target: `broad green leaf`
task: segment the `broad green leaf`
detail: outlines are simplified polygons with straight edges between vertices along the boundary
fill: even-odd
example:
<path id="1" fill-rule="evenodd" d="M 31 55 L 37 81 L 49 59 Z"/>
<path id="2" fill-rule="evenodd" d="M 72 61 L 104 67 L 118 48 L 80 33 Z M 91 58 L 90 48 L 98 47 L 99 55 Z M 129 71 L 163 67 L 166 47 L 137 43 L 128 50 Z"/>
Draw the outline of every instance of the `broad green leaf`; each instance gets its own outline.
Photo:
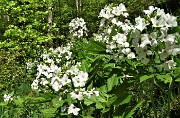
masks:
<path id="1" fill-rule="evenodd" d="M 61 107 L 63 105 L 64 101 L 62 100 L 57 100 L 55 97 L 52 101 L 54 107 L 57 108 Z"/>
<path id="2" fill-rule="evenodd" d="M 180 78 L 178 78 L 174 81 L 180 82 Z"/>
<path id="3" fill-rule="evenodd" d="M 2 106 L 7 106 L 8 102 L 2 102 L 1 101 L 0 106 L 4 107 Z"/>
<path id="4" fill-rule="evenodd" d="M 118 85 L 119 81 L 118 77 L 116 76 L 118 75 L 113 75 L 112 77 L 107 80 L 107 85 L 108 91 L 111 91 L 114 86 Z"/>
<path id="5" fill-rule="evenodd" d="M 88 106 L 94 103 L 95 102 L 90 99 L 84 99 L 84 104 Z"/>
<path id="6" fill-rule="evenodd" d="M 92 41 L 92 39 L 89 43 L 89 44 L 86 49 L 88 52 L 95 54 L 106 54 L 106 47 L 105 43 L 97 41 Z"/>
<path id="7" fill-rule="evenodd" d="M 154 74 L 150 74 L 152 75 L 144 75 L 140 77 L 140 82 L 141 82 L 145 81 L 154 77 Z"/>
<path id="8" fill-rule="evenodd" d="M 96 102 L 96 109 L 101 109 L 105 108 L 103 104 L 104 103 Z"/>
<path id="9" fill-rule="evenodd" d="M 169 74 L 163 75 L 158 74 L 157 76 L 157 80 L 158 79 L 162 81 L 165 83 L 171 83 L 172 82 L 172 78 Z"/>

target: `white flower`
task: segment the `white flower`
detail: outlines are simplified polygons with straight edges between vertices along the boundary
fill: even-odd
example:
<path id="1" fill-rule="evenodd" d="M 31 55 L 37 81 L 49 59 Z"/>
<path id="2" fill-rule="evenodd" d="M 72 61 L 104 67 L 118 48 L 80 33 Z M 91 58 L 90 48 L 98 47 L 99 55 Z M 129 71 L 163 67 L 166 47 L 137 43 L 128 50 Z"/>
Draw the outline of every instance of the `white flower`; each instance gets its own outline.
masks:
<path id="1" fill-rule="evenodd" d="M 49 83 L 45 78 L 41 78 L 41 80 L 40 84 L 45 85 Z"/>
<path id="2" fill-rule="evenodd" d="M 38 83 L 39 83 L 38 79 L 35 79 L 31 85 L 31 88 L 37 90 L 38 88 Z"/>
<path id="3" fill-rule="evenodd" d="M 177 17 L 173 16 L 172 17 L 169 13 L 164 15 L 163 14 L 163 18 L 165 21 L 165 26 L 168 27 L 174 27 L 178 26 L 177 21 Z"/>
<path id="4" fill-rule="evenodd" d="M 71 114 L 72 112 L 72 114 L 77 116 L 79 111 L 80 111 L 80 108 L 75 107 L 72 103 L 68 109 L 68 114 Z"/>
<path id="5" fill-rule="evenodd" d="M 158 9 L 153 7 L 154 6 L 149 6 L 149 10 L 143 10 L 145 14 L 149 15 L 148 16 L 152 14 L 154 10 Z"/>
<path id="6" fill-rule="evenodd" d="M 151 41 L 149 39 L 149 35 L 147 34 L 142 34 L 141 37 L 141 42 L 140 47 L 143 48 L 148 44 L 151 44 Z"/>
<path id="7" fill-rule="evenodd" d="M 174 49 L 170 49 L 168 53 L 173 55 L 174 56 L 178 54 L 180 54 L 180 48 L 172 48 Z M 179 45 L 179 47 L 180 47 L 180 46 Z"/>
<path id="8" fill-rule="evenodd" d="M 174 60 L 168 60 L 170 61 L 166 61 L 166 62 L 162 64 L 162 66 L 165 70 L 169 70 L 176 66 L 176 62 L 172 61 Z"/>
<path id="9" fill-rule="evenodd" d="M 71 94 L 71 98 L 74 99 L 83 100 L 83 93 L 82 92 L 78 92 L 76 89 L 75 91 L 70 93 Z"/>
<path id="10" fill-rule="evenodd" d="M 63 86 L 71 82 L 70 78 L 69 80 L 67 74 L 64 74 L 61 80 Z"/>
<path id="11" fill-rule="evenodd" d="M 69 24 L 70 29 L 70 33 L 74 36 L 77 36 L 79 38 L 83 36 L 84 33 L 86 36 L 87 32 L 86 34 L 87 31 L 86 24 L 84 20 L 85 19 L 80 18 L 76 18 L 72 20 Z"/>
<path id="12" fill-rule="evenodd" d="M 135 27 L 136 28 L 142 32 L 146 27 L 147 24 L 146 23 L 144 18 L 141 18 L 140 16 L 136 18 L 135 19 L 136 24 Z"/>
<path id="13" fill-rule="evenodd" d="M 117 7 L 113 7 L 112 9 L 112 13 L 117 16 L 119 16 L 124 12 L 120 11 L 120 10 L 118 6 Z"/>
<path id="14" fill-rule="evenodd" d="M 4 102 L 12 101 L 13 99 L 11 95 L 9 94 L 4 94 L 3 99 L 4 97 Z"/>
<path id="15" fill-rule="evenodd" d="M 167 37 L 162 40 L 165 42 L 167 42 L 171 44 L 175 42 L 175 36 L 171 34 L 170 34 L 166 36 Z"/>
<path id="16" fill-rule="evenodd" d="M 153 25 L 151 26 L 156 27 L 164 27 L 166 24 L 165 19 L 164 21 L 163 17 L 160 17 L 159 20 L 157 16 L 153 17 L 155 18 L 151 18 L 151 21 Z"/>
<path id="17" fill-rule="evenodd" d="M 55 81 L 52 83 L 51 82 L 52 87 L 55 91 L 59 91 L 60 89 L 61 87 L 62 89 L 62 84 L 57 80 Z"/>
<path id="18" fill-rule="evenodd" d="M 72 78 L 73 83 L 75 87 L 81 87 L 85 86 L 85 81 L 82 81 L 85 79 L 81 76 L 76 76 Z"/>
<path id="19" fill-rule="evenodd" d="M 121 3 L 122 4 L 118 4 L 120 5 L 118 6 L 120 11 L 127 11 L 125 5 Z"/>
<path id="20" fill-rule="evenodd" d="M 88 79 L 88 73 L 87 72 L 79 71 L 78 76 L 81 76 L 83 79 L 80 81 L 87 81 Z"/>
<path id="21" fill-rule="evenodd" d="M 128 59 L 131 59 L 136 58 L 134 53 L 132 52 L 130 52 L 127 56 Z"/>
<path id="22" fill-rule="evenodd" d="M 79 69 L 77 68 L 78 67 L 73 65 L 68 71 L 67 69 L 67 73 L 68 73 L 72 74 L 77 75 L 77 74 L 79 71 Z"/>
<path id="23" fill-rule="evenodd" d="M 111 6 L 105 6 L 105 8 L 100 11 L 99 17 L 104 17 L 102 18 L 108 19 L 113 17 L 115 16 L 111 13 L 112 9 Z"/>
<path id="24" fill-rule="evenodd" d="M 122 48 L 122 53 L 126 54 L 126 55 L 130 53 L 131 51 L 131 49 L 129 48 L 124 48 L 123 50 Z"/>
<path id="25" fill-rule="evenodd" d="M 157 8 L 157 16 L 161 16 L 165 15 L 164 9 Z"/>
<path id="26" fill-rule="evenodd" d="M 50 83 L 52 87 L 55 91 L 59 91 L 59 90 L 62 86 L 61 79 L 57 76 L 56 76 L 51 79 L 51 83 Z"/>

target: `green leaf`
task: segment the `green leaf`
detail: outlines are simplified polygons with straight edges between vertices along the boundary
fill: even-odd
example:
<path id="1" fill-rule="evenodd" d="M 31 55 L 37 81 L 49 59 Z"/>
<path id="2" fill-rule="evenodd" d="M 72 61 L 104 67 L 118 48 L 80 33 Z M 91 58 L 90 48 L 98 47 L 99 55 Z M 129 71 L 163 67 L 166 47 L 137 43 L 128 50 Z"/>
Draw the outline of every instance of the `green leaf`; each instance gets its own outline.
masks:
<path id="1" fill-rule="evenodd" d="M 86 61 L 87 60 L 83 60 L 81 64 L 81 67 L 82 71 L 88 72 L 89 71 L 89 67 Z"/>
<path id="2" fill-rule="evenodd" d="M 120 104 L 120 105 L 124 104 L 129 103 L 132 97 L 132 95 L 128 95 Z"/>
<path id="3" fill-rule="evenodd" d="M 167 32 L 169 33 L 174 33 L 179 32 L 180 34 L 180 26 L 176 26 L 178 27 L 174 27 L 169 31 Z"/>
<path id="4" fill-rule="evenodd" d="M 178 78 L 174 81 L 180 82 L 180 78 Z"/>
<path id="5" fill-rule="evenodd" d="M 63 105 L 64 101 L 62 100 L 57 100 L 55 97 L 52 101 L 54 107 L 57 108 L 61 107 Z"/>
<path id="6" fill-rule="evenodd" d="M 116 77 L 118 76 L 114 74 L 112 77 L 107 80 L 107 85 L 108 91 L 111 91 L 114 86 L 118 85 L 119 81 L 118 77 Z"/>
<path id="7" fill-rule="evenodd" d="M 157 76 L 157 80 L 158 79 L 162 81 L 165 83 L 171 83 L 172 82 L 172 78 L 169 74 L 163 75 L 158 74 Z"/>
<path id="8" fill-rule="evenodd" d="M 90 99 L 84 99 L 84 104 L 88 106 L 94 103 L 95 102 Z"/>
<path id="9" fill-rule="evenodd" d="M 149 75 L 144 75 L 140 77 L 140 82 L 142 82 L 154 77 L 154 74 L 150 74 L 152 75 L 147 76 Z"/>
<path id="10" fill-rule="evenodd" d="M 45 109 L 41 110 L 41 111 L 45 118 L 50 118 L 55 116 L 55 111 L 56 113 L 57 108 L 48 108 L 50 109 Z"/>
<path id="11" fill-rule="evenodd" d="M 87 116 L 82 116 L 82 118 L 95 118 L 89 115 Z"/>
<path id="12" fill-rule="evenodd" d="M 138 103 L 126 116 L 126 118 L 128 118 L 132 117 L 132 116 L 137 109 L 140 108 L 144 101 L 142 101 Z"/>
<path id="13" fill-rule="evenodd" d="M 115 106 L 126 104 L 130 102 L 132 97 L 132 95 L 130 95 L 127 93 L 121 93 L 119 97 L 118 95 L 118 97 L 114 103 L 112 104 L 115 105 L 117 105 Z"/>
<path id="14" fill-rule="evenodd" d="M 24 99 L 20 97 L 16 97 L 18 98 L 14 100 L 14 103 L 18 106 L 22 107 L 24 102 Z"/>
<path id="15" fill-rule="evenodd" d="M 96 109 L 101 109 L 105 108 L 103 105 L 103 103 L 97 102 L 96 103 Z"/>
<path id="16" fill-rule="evenodd" d="M 92 41 L 92 40 L 89 42 L 89 46 L 88 44 L 87 48 L 84 49 L 91 53 L 96 54 L 106 54 L 106 44 L 102 42 L 96 41 Z"/>
<path id="17" fill-rule="evenodd" d="M 6 106 L 7 106 L 8 102 L 1 102 L 0 105 L 1 107 Z"/>

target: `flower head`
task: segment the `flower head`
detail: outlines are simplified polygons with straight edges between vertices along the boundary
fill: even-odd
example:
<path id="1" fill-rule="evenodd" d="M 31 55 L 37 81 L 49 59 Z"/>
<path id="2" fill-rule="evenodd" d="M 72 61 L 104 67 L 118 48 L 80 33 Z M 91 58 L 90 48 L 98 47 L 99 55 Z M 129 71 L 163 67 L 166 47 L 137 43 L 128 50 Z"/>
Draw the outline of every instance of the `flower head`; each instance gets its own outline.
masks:
<path id="1" fill-rule="evenodd" d="M 72 112 L 72 114 L 77 116 L 79 113 L 78 113 L 80 110 L 80 108 L 76 108 L 72 103 L 68 109 L 68 114 L 71 114 Z"/>

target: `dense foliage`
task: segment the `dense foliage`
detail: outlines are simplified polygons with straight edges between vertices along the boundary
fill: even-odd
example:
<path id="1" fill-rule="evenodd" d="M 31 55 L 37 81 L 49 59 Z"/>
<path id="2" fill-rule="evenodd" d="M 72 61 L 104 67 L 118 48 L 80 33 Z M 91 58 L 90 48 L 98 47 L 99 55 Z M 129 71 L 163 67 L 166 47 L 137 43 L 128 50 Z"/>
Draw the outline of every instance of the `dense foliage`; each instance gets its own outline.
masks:
<path id="1" fill-rule="evenodd" d="M 174 0 L 161 1 L 137 0 L 131 0 L 127 1 L 123 0 L 1 0 L 0 3 L 0 117 L 12 117 L 36 117 L 60 117 L 107 118 L 152 117 L 170 117 L 178 115 L 172 112 L 180 110 L 180 48 L 179 8 L 178 7 L 179 3 Z"/>

